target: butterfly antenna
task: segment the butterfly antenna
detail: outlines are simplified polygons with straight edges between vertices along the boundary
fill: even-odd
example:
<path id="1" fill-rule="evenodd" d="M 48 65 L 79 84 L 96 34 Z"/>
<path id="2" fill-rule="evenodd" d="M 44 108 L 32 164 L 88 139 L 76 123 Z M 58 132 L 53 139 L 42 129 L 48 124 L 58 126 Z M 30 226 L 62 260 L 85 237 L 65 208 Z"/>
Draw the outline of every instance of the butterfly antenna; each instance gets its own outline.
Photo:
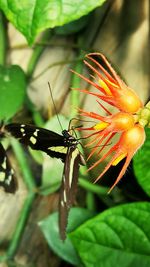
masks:
<path id="1" fill-rule="evenodd" d="M 51 88 L 49 81 L 48 83 L 49 89 L 52 101 L 54 107 L 55 113 L 57 117 L 58 121 L 62 131 L 63 131 L 63 128 L 59 118 L 56 106 L 54 100 Z"/>

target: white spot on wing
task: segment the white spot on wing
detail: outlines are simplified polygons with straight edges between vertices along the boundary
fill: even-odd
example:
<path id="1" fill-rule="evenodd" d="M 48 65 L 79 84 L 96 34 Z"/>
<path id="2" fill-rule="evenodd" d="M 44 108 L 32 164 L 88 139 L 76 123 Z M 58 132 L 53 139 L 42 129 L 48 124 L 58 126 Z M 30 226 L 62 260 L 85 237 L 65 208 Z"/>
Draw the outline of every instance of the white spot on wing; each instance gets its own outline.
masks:
<path id="1" fill-rule="evenodd" d="M 2 166 L 5 171 L 6 167 L 6 157 L 5 157 L 3 162 L 2 165 Z"/>
<path id="2" fill-rule="evenodd" d="M 12 168 L 10 172 L 11 174 L 12 176 L 14 174 L 14 170 Z"/>
<path id="3" fill-rule="evenodd" d="M 39 130 L 40 129 L 36 129 L 36 131 L 32 134 L 36 137 L 37 137 Z"/>
<path id="4" fill-rule="evenodd" d="M 0 180 L 2 183 L 5 179 L 5 173 L 4 172 L 0 172 Z"/>
<path id="5" fill-rule="evenodd" d="M 25 125 L 23 124 L 20 125 L 20 130 L 22 134 L 22 136 L 23 136 L 27 135 L 25 133 L 25 128 L 24 130 Z"/>
<path id="6" fill-rule="evenodd" d="M 35 144 L 37 140 L 36 139 L 34 136 L 31 136 L 29 140 L 30 140 L 32 144 Z"/>
<path id="7" fill-rule="evenodd" d="M 50 147 L 47 149 L 55 152 L 63 153 L 66 154 L 67 152 L 68 147 L 59 146 L 53 147 L 54 146 Z"/>
<path id="8" fill-rule="evenodd" d="M 69 187 L 71 188 L 72 183 L 73 173 L 74 162 L 79 152 L 77 148 L 72 152 L 72 156 L 70 161 L 70 165 L 69 180 Z"/>
<path id="9" fill-rule="evenodd" d="M 9 185 L 10 185 L 12 179 L 12 175 L 10 173 L 9 175 L 5 181 L 6 184 Z"/>
<path id="10" fill-rule="evenodd" d="M 20 129 L 21 133 L 24 133 L 25 131 L 25 130 L 22 126 Z"/>
<path id="11" fill-rule="evenodd" d="M 63 196 L 65 204 L 67 201 L 66 193 L 64 189 Z"/>

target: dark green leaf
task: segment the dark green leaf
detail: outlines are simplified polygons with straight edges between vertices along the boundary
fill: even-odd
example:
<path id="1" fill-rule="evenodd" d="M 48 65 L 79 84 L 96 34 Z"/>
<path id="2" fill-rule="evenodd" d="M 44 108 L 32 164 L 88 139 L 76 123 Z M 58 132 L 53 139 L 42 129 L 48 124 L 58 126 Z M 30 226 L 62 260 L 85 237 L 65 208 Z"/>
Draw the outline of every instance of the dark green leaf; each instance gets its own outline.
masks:
<path id="1" fill-rule="evenodd" d="M 138 181 L 138 182 L 146 193 L 150 196 L 150 160 L 150 129 L 146 129 L 146 135 L 147 137 L 145 142 L 141 149 L 137 153 L 134 157 L 133 160 L 133 165 L 135 174 Z"/>
<path id="2" fill-rule="evenodd" d="M 71 34 L 79 32 L 81 30 L 88 24 L 90 15 L 86 15 L 88 16 L 84 16 L 77 20 L 76 20 L 64 25 L 65 26 L 57 27 L 55 29 L 56 34 L 63 35 Z"/>
<path id="3" fill-rule="evenodd" d="M 51 1 L 53 0 L 31 1 L 30 0 L 24 1 L 18 1 L 14 0 L 8 1 L 4 0 L 0 2 L 0 7 L 4 12 L 6 16 L 15 26 L 18 30 L 24 34 L 30 44 L 32 44 L 37 34 L 48 28 L 53 28 L 57 26 L 61 26 L 70 22 L 78 19 L 83 16 L 87 14 L 97 7 L 102 5 L 105 0 L 86 0 L 88 1 L 82 0 L 77 0 L 79 1 L 74 0 L 70 1 L 71 0 L 59 0 Z"/>
<path id="4" fill-rule="evenodd" d="M 23 103 L 25 95 L 26 82 L 24 73 L 20 67 L 15 65 L 10 67 L 6 67 L 0 66 L 0 115 L 0 120 L 6 120 L 12 117 L 21 107 Z"/>
<path id="5" fill-rule="evenodd" d="M 134 266 L 139 267 L 150 267 L 150 223 L 149 225 L 150 217 L 150 203 L 144 202 L 142 203 L 136 203 L 121 205 L 117 207 L 108 210 L 104 212 L 92 219 L 87 222 L 74 231 L 70 236 L 75 246 L 84 265 L 84 266 L 89 267 L 97 266 L 100 267 L 109 267 L 113 266 L 130 267 Z"/>
<path id="6" fill-rule="evenodd" d="M 78 265 L 80 264 L 80 260 L 68 236 L 64 243 L 60 238 L 58 230 L 58 213 L 54 213 L 45 219 L 40 222 L 39 224 L 44 235 L 50 247 L 63 259 L 71 263 L 71 264 Z M 69 233 L 71 231 L 73 230 L 87 220 L 93 216 L 93 213 L 85 209 L 79 208 L 72 208 L 70 211 L 69 216 L 68 225 L 67 229 Z"/>

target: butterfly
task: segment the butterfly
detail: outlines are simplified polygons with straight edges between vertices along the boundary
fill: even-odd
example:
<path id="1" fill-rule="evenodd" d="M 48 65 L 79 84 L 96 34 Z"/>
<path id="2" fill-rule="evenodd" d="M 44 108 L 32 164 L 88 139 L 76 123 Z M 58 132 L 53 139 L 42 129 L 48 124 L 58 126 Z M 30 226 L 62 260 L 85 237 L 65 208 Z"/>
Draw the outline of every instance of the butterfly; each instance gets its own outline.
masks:
<path id="1" fill-rule="evenodd" d="M 14 170 L 12 168 L 7 155 L 6 151 L 1 143 L 0 144 L 0 186 L 6 191 L 4 192 L 11 193 L 15 193 L 18 187 L 17 180 L 15 176 L 14 175 Z M 1 123 L 0 128 L 0 139 L 3 139 L 4 135 L 3 130 L 3 123 Z"/>
<path id="2" fill-rule="evenodd" d="M 14 175 L 14 172 L 12 168 L 8 158 L 5 150 L 1 143 L 0 144 L 0 186 L 2 186 L 4 188 L 5 192 L 10 193 L 15 193 L 17 189 L 17 181 Z"/>
<path id="3" fill-rule="evenodd" d="M 66 230 L 68 219 L 69 211 L 75 200 L 76 193 L 77 189 L 78 178 L 79 166 L 81 165 L 85 165 L 84 159 L 77 146 L 79 144 L 79 140 L 74 137 L 74 136 L 70 134 L 70 130 L 63 130 L 61 135 L 52 131 L 32 125 L 15 123 L 12 123 L 4 126 L 4 132 L 9 134 L 19 140 L 19 142 L 25 145 L 30 147 L 35 150 L 39 150 L 45 152 L 51 157 L 60 158 L 64 163 L 64 167 L 62 181 L 60 190 L 59 209 L 59 230 L 61 239 L 65 241 L 66 235 Z"/>

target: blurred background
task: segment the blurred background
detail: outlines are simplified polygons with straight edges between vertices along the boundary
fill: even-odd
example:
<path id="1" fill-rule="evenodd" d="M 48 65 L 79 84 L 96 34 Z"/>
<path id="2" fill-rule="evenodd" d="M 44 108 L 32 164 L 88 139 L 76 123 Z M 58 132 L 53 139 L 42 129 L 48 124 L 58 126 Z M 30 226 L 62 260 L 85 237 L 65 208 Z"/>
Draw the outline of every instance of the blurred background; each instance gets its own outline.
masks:
<path id="1" fill-rule="evenodd" d="M 8 21 L 5 22 L 7 26 L 7 64 L 13 64 L 18 65 L 22 68 L 26 75 L 27 85 L 27 100 L 22 107 L 15 115 L 12 120 L 13 122 L 38 124 L 38 126 L 45 125 L 50 129 L 62 133 L 59 124 L 54 116 L 56 112 L 50 96 L 48 82 L 50 83 L 55 104 L 60 117 L 63 128 L 67 129 L 68 122 L 71 116 L 76 116 L 76 111 L 75 107 L 81 106 L 88 111 L 91 106 L 93 111 L 100 112 L 99 106 L 95 107 L 95 98 L 89 95 L 79 94 L 75 99 L 71 87 L 77 87 L 74 83 L 74 76 L 69 69 L 82 70 L 84 74 L 88 76 L 88 71 L 82 63 L 85 54 L 92 52 L 100 52 L 104 54 L 124 80 L 130 87 L 134 89 L 142 100 L 144 104 L 148 102 L 150 89 L 149 77 L 149 42 L 148 35 L 149 29 L 148 0 L 107 0 L 103 4 L 79 19 L 63 26 L 47 30 L 38 35 L 34 43 L 30 47 L 24 36 Z M 22 171 L 16 157 L 9 145 L 8 155 L 15 171 L 19 185 L 17 192 L 13 195 L 7 194 L 1 189 L 0 194 L 0 253 L 3 257 L 8 249 L 12 257 L 10 261 L 1 261 L 0 267 L 11 266 L 39 266 L 66 267 L 73 265 L 65 260 L 57 250 L 51 249 L 46 240 L 37 222 L 42 220 L 57 210 L 59 195 L 59 189 L 62 176 L 63 165 L 59 160 L 51 159 L 45 155 L 24 149 L 24 156 L 28 163 L 28 166 L 34 178 L 34 183 L 42 188 L 38 195 L 38 189 L 28 191 L 27 185 L 22 178 Z M 134 177 L 130 180 L 126 179 L 119 186 L 124 192 L 120 194 L 120 189 L 111 197 L 100 197 L 94 196 L 94 206 L 93 210 L 97 214 L 109 207 L 108 202 L 111 206 L 138 200 L 144 201 L 149 199 L 139 186 Z M 87 195 L 84 185 L 79 186 L 76 206 L 86 207 L 91 195 Z M 15 248 L 10 247 L 13 235 L 19 220 L 23 220 L 23 224 L 22 230 L 18 230 L 19 239 L 16 238 Z M 100 169 L 94 169 L 94 173 L 90 174 L 90 181 Z M 106 178 L 104 186 L 110 186 L 111 182 Z M 87 86 L 85 82 L 81 81 L 80 85 L 81 89 Z M 80 9 L 80 4 L 76 1 L 76 10 Z M 131 166 L 128 175 L 133 176 Z M 37 52 L 38 56 L 34 63 L 34 58 Z M 110 171 L 117 173 L 117 169 Z M 85 157 L 88 152 L 85 149 Z"/>

